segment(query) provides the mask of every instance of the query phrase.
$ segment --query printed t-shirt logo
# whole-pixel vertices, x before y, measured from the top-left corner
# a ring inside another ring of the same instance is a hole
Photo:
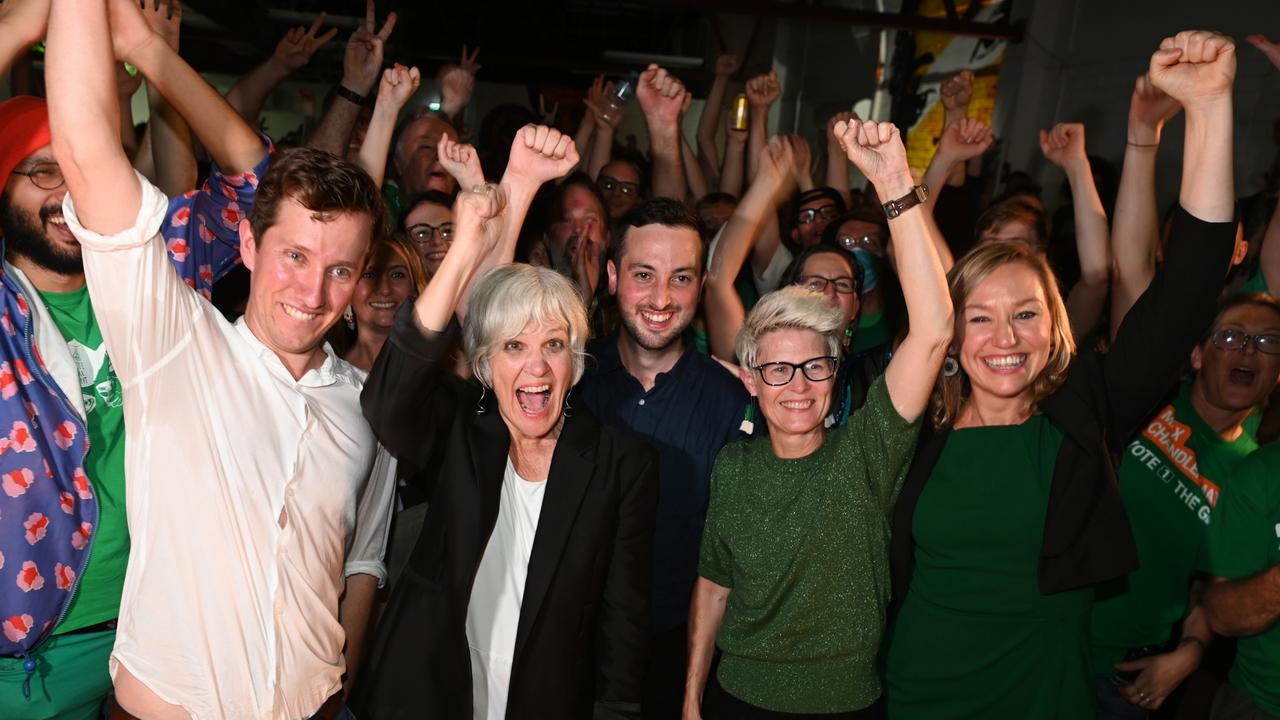
[[[1143,433],[1146,438],[1163,450],[1167,458],[1181,469],[1184,474],[1195,482],[1202,490],[1210,507],[1214,506],[1220,494],[1220,487],[1212,481],[1199,475],[1196,453],[1186,445],[1192,434],[1189,426],[1177,420],[1174,408],[1172,404],[1165,407],[1148,425]]]

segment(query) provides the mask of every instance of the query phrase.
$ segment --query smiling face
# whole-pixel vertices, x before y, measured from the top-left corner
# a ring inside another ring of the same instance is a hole
[[[1246,411],[1263,401],[1274,388],[1280,375],[1280,356],[1260,353],[1252,340],[1239,350],[1227,350],[1217,347],[1211,338],[1193,350],[1191,358],[1193,368],[1198,371],[1195,380],[1196,391],[1213,406],[1231,412]],[[1235,330],[1254,336],[1259,334],[1280,336],[1280,318],[1273,309],[1253,304],[1245,304],[1226,309],[1218,319],[1212,331]]]
[[[387,334],[393,325],[395,313],[404,302],[415,295],[415,286],[408,262],[403,256],[399,247],[388,242],[379,242],[375,247],[356,286],[351,303],[357,322],[357,330],[373,329]]]
[[[1052,340],[1053,323],[1045,289],[1036,272],[1024,262],[1009,262],[995,269],[970,292],[963,305],[958,331],[959,361],[970,381],[973,401],[1006,401],[1019,398],[1030,400],[1034,382],[1048,363]]]
[[[428,279],[435,276],[451,244],[451,239],[444,239],[441,229],[448,227],[450,233],[453,227],[452,212],[450,208],[430,202],[420,202],[404,217],[404,225],[411,241],[421,257]],[[418,237],[418,233],[424,235],[430,231],[430,238]],[[415,232],[415,226],[431,226],[419,227]]]
[[[351,301],[369,244],[373,221],[367,215],[346,213],[328,216],[322,219],[290,197],[279,201],[275,223],[259,238],[255,238],[247,220],[240,224],[243,262],[251,272],[250,295],[245,314],[246,323],[257,338],[277,355],[297,379],[324,360],[321,348],[324,334],[335,322]]]
[[[760,371],[743,367],[740,372],[748,387],[757,398],[771,434],[802,436],[822,430],[825,419],[831,410],[834,376],[822,381],[812,381],[798,368],[789,383],[779,386],[768,385],[764,382]],[[793,328],[779,328],[766,333],[759,338],[756,366],[765,366],[769,363],[782,361],[800,363],[832,354],[828,344],[821,334],[813,330]]]
[[[601,192],[607,200],[609,216],[614,220],[620,219],[640,201],[639,185],[641,180],[638,170],[630,162],[615,160],[605,165],[599,173],[597,182]]]
[[[411,197],[430,190],[437,190],[451,195],[456,188],[456,180],[444,170],[437,156],[439,143],[444,133],[455,139],[459,135],[446,121],[432,117],[421,117],[412,121],[403,129],[396,147],[395,165],[405,197]]]
[[[676,343],[695,315],[701,288],[700,239],[696,231],[686,227],[670,227],[659,224],[628,228],[617,265],[611,259],[607,266],[610,292],[616,295],[622,322],[628,338],[647,350],[662,350]]]
[[[512,434],[529,439],[545,437],[558,431],[566,396],[572,385],[574,377],[573,357],[570,347],[570,335],[567,323],[548,324],[531,322],[519,335],[499,342],[489,355],[490,377],[501,415]]]
[[[801,271],[800,284],[810,289],[824,294],[832,305],[839,308],[845,327],[853,320],[859,305],[859,297],[857,292],[840,292],[837,287],[837,281],[841,284],[854,282],[854,270],[844,258],[832,252],[821,252],[807,258]],[[818,286],[824,284],[819,278],[826,280],[824,288]]]
[[[66,194],[66,184],[58,181],[62,178],[49,146],[44,146],[24,159],[14,170],[6,180],[0,205],[0,228],[4,234],[6,253],[21,267],[22,259],[62,275],[75,275],[83,273],[80,245],[65,223],[62,213],[62,201]],[[41,188],[24,174],[34,170],[42,184],[58,184],[52,189]]]

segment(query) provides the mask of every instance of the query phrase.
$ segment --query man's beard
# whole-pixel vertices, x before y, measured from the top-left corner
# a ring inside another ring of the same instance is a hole
[[[50,239],[44,228],[48,226],[49,217],[61,213],[61,208],[57,205],[42,207],[37,218],[16,208],[6,199],[0,200],[0,228],[3,232],[6,254],[23,256],[38,266],[60,275],[78,275],[84,273],[82,256],[78,244],[68,249],[61,249],[55,240]]]
[[[653,331],[643,326],[643,319],[639,317],[639,309],[632,313],[624,312],[619,315],[625,333],[638,345],[646,350],[653,352],[665,350],[680,341],[692,320],[692,316],[680,326],[673,325],[667,334],[660,335]]]

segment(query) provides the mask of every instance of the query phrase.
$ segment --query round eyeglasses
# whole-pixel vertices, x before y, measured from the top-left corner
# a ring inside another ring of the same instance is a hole
[[[48,162],[34,165],[26,171],[12,171],[13,175],[23,175],[29,178],[31,182],[41,189],[52,190],[59,188],[64,184],[64,177],[57,163]]]

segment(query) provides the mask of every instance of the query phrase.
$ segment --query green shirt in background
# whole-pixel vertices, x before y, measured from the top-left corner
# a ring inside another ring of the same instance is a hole
[[[891,512],[909,465],[920,425],[901,418],[892,404],[883,378],[872,386],[866,403],[845,425],[828,431],[823,446],[803,459],[777,459],[767,436],[724,446],[712,473],[710,502],[702,542],[699,575],[731,590],[717,642],[723,653],[717,676],[725,691],[752,705],[784,713],[842,713],[871,705],[882,692],[876,664],[890,592],[888,557]]]
[[[849,353],[854,354],[883,345],[891,341],[892,337],[892,331],[883,311],[875,313],[869,313],[861,315],[858,320],[858,327],[853,339],[853,343]]]
[[[1240,465],[1213,512],[1209,544],[1210,573],[1232,580],[1246,578],[1280,563],[1280,444],[1272,443],[1260,449]],[[1261,633],[1239,639],[1235,663],[1229,676],[1231,683],[1249,696],[1260,709],[1271,715],[1280,715],[1280,622]]]
[[[96,624],[118,617],[124,577],[130,544],[125,511],[124,474],[125,433],[121,386],[108,357],[86,287],[69,293],[39,293],[67,343],[78,371],[87,423],[89,446],[85,470],[93,485],[99,505],[99,519],[88,563],[77,587],[77,593],[66,616],[55,632],[62,633]]]
[[[1256,440],[1246,432],[1234,441],[1223,440],[1196,412],[1190,401],[1191,380],[1183,381],[1173,402],[1156,413],[1128,446],[1119,469],[1119,486],[1132,528],[1140,562],[1138,571],[1098,587],[1092,617],[1093,669],[1098,676],[1114,675],[1114,664],[1122,661],[1129,648],[1164,644],[1186,613],[1190,584],[1195,572],[1207,570],[1207,544],[1211,510],[1240,462],[1257,448]]]

